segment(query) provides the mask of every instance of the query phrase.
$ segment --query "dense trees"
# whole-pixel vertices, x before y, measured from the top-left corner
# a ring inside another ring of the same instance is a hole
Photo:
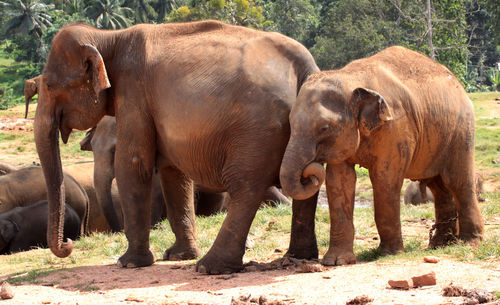
[[[83,21],[100,28],[117,29],[144,22],[158,23],[200,20],[209,18],[221,20],[225,22],[267,30],[277,31],[296,39],[308,47],[322,69],[338,68],[355,59],[371,55],[390,45],[403,45],[427,54],[451,69],[469,90],[482,90],[495,85],[495,76],[498,80],[498,71],[493,68],[500,59],[500,7],[497,0],[0,0],[0,57],[9,57],[19,62],[14,71],[7,71],[21,80],[38,74],[43,66],[51,39],[60,27],[68,22]],[[6,75],[0,77],[0,87],[10,87],[12,82],[6,82]],[[5,74],[6,68],[0,66],[0,72]]]

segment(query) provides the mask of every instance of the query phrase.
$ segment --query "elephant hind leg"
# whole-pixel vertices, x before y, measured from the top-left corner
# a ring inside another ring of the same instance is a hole
[[[182,260],[193,259],[199,256],[201,252],[196,242],[193,181],[177,169],[172,167],[159,167],[158,172],[161,181],[162,189],[167,205],[167,217],[176,238],[175,244],[165,251],[163,258],[165,260]]]
[[[435,199],[435,213],[436,221],[431,232],[430,233],[429,248],[443,247],[456,240],[457,234],[457,214],[456,205],[454,201],[453,196],[442,180],[441,176],[437,176],[428,182],[428,185]]]
[[[239,271],[243,269],[242,259],[245,251],[245,244],[250,227],[256,213],[264,197],[267,186],[262,184],[252,183],[245,182],[234,186],[228,190],[230,198],[227,215],[224,221],[213,245],[206,255],[197,263],[196,270],[201,273],[212,274],[218,274]],[[237,181],[245,181],[243,180],[237,179]]]
[[[464,169],[460,174],[454,173],[443,178],[455,201],[458,220],[458,237],[465,242],[475,245],[477,245],[481,242],[484,231],[484,224],[477,200],[475,182],[475,177],[473,168],[469,169]]]

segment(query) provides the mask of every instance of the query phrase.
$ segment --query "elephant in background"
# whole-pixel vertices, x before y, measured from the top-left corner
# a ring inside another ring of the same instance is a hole
[[[434,197],[431,191],[426,184],[420,181],[412,181],[407,187],[404,194],[404,204],[410,204],[417,205],[429,202],[431,201],[434,202]],[[476,193],[477,199],[479,202],[485,201],[484,197],[480,194],[483,192],[483,180],[480,174],[476,173],[475,178]]]
[[[32,97],[38,93],[39,83],[41,76],[41,75],[36,76],[36,77],[29,79],[25,81],[24,89],[25,103],[26,108],[25,113],[25,120],[27,117],[29,108],[29,104],[31,101]]]
[[[0,254],[9,254],[11,253],[30,250],[36,247],[47,247],[47,232],[48,210],[48,202],[44,200],[30,205],[22,207],[18,207],[0,214]],[[66,205],[64,217],[64,238],[75,240],[80,237],[81,219],[70,205]]]
[[[47,199],[47,191],[45,181],[43,174],[42,167],[27,167],[12,171],[0,177],[0,213],[4,213],[17,207],[22,207],[27,206],[39,201]],[[64,173],[64,186],[66,203],[73,208],[82,222],[82,232],[84,232],[89,210],[89,200],[85,191],[82,187],[71,175]]]
[[[457,237],[467,243],[478,245],[483,238],[484,224],[477,201],[474,174],[474,114],[472,104],[461,84],[447,68],[416,52],[400,47],[390,47],[368,58],[356,60],[339,70],[326,71],[313,74],[302,87],[290,113],[291,135],[282,163],[280,177],[284,191],[295,199],[304,199],[314,195],[325,178],[331,219],[330,246],[323,259],[323,265],[337,265],[355,263],[356,259],[353,250],[354,231],[353,214],[356,177],[355,164],[367,168],[373,188],[375,221],[380,238],[380,251],[384,254],[394,254],[404,251],[400,218],[400,196],[404,178],[423,181],[431,190],[435,198],[436,232],[428,242],[431,248],[447,245]],[[302,220],[311,225],[314,221],[314,214]],[[327,163],[326,173],[322,163]]]
[[[211,249],[197,264],[197,272],[215,274],[241,270],[247,235],[254,217],[269,187],[278,184],[280,164],[290,135],[289,112],[300,88],[310,74],[319,70],[308,50],[298,42],[278,33],[260,31],[209,20],[201,22],[136,25],[120,31],[105,31],[81,24],[66,25],[55,35],[42,76],[34,128],[37,149],[46,179],[49,196],[49,245],[55,256],[66,257],[72,252],[72,244],[58,242],[63,238],[57,212],[64,207],[60,189],[63,182],[58,136],[66,143],[73,129],[84,130],[95,126],[104,115],[116,116],[115,174],[125,218],[125,232],[129,249],[118,259],[118,266],[139,267],[153,264],[155,259],[149,247],[151,192],[153,174],[157,170],[167,204],[167,216],[177,240],[164,254],[164,259],[184,259],[197,257],[201,252],[196,242],[193,183],[214,192],[229,192],[230,200],[227,216]],[[306,258],[317,256],[317,240],[303,237],[306,231],[314,232],[314,225],[305,227],[300,219],[293,219],[289,255]],[[316,206],[316,197],[294,203],[293,210],[302,210],[304,206]]]

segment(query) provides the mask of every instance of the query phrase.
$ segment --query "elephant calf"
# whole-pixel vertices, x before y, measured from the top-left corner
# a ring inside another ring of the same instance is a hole
[[[27,251],[35,247],[47,247],[47,240],[48,202],[46,200],[24,207],[18,207],[4,213],[0,214],[0,254],[8,254],[23,251]],[[64,221],[64,238],[69,238],[73,240],[77,239],[80,235],[81,221],[74,209],[70,205],[66,205]]]
[[[291,135],[282,163],[280,177],[284,191],[296,199],[304,199],[313,196],[318,190],[325,176],[331,221],[330,247],[323,259],[325,265],[337,265],[356,262],[353,250],[354,230],[353,215],[356,175],[354,167],[356,163],[368,169],[374,195],[375,220],[380,239],[380,251],[384,254],[394,254],[404,251],[400,219],[400,194],[404,178],[423,181],[431,189],[435,199],[436,221],[436,232],[430,241],[429,247],[443,246],[458,238],[472,244],[479,244],[483,235],[483,222],[476,198],[474,174],[474,131],[475,121],[472,103],[460,83],[447,68],[416,52],[400,47],[391,47],[371,57],[354,61],[340,70],[319,72],[311,75],[302,87],[290,113]],[[301,221],[312,226],[314,222],[314,212]],[[323,164],[327,163],[326,173]]]

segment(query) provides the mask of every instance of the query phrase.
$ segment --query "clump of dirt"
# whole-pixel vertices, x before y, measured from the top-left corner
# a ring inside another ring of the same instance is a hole
[[[485,290],[476,288],[470,289],[464,288],[460,286],[455,286],[451,284],[443,288],[443,296],[450,297],[464,297],[465,299],[463,305],[482,304],[496,301],[497,299],[495,295]]]
[[[292,304],[296,301],[292,298],[281,300],[268,300],[267,297],[262,295],[258,297],[253,297],[250,295],[244,295],[237,298],[232,297],[230,305],[252,305],[256,304],[261,305],[283,305]]]
[[[243,272],[266,271],[287,269],[288,270],[295,270],[296,272],[303,273],[321,272],[326,270],[326,268],[320,264],[318,260],[309,260],[297,259],[289,257],[283,257],[270,262],[264,263],[252,261],[246,264]]]
[[[346,302],[346,305],[363,305],[371,303],[374,299],[366,295],[360,295],[362,296],[358,296]]]

